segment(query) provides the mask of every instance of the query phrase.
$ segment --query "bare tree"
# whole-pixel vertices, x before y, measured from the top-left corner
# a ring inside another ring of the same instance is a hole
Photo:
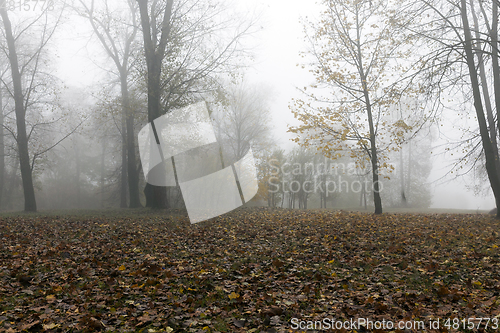
[[[469,74],[471,82],[474,100],[474,106],[481,136],[486,163],[486,169],[495,198],[497,209],[497,216],[500,219],[500,210],[498,210],[500,206],[500,180],[499,175],[497,172],[495,159],[498,159],[498,148],[493,146],[489,138],[488,127],[485,117],[478,78],[478,73],[475,62],[474,53],[474,49],[472,43],[472,37],[468,19],[467,5],[465,0],[460,0],[461,7],[460,9],[464,33],[465,37],[463,42]],[[497,151],[495,155],[495,150]]]
[[[162,65],[168,41],[171,37],[171,24],[172,8],[174,0],[167,0],[165,8],[163,10],[163,20],[162,18],[159,32],[156,23],[157,16],[156,9],[158,1],[154,0],[151,9],[151,14],[149,14],[148,5],[148,0],[138,0],[140,10],[141,20],[144,42],[144,46],[147,69],[148,112],[148,120],[152,125],[158,145],[159,143],[158,135],[155,130],[153,120],[161,116],[161,110],[160,106],[161,96],[161,87],[160,82]],[[156,208],[168,208],[168,204],[166,201],[166,189],[148,184],[145,189],[146,201],[146,206]]]
[[[489,4],[481,1],[471,0],[457,0],[444,3],[428,0],[421,0],[425,10],[422,14],[433,15],[440,23],[440,33],[443,38],[438,38],[434,29],[430,31],[424,28],[422,33],[434,46],[428,57],[426,69],[429,74],[429,90],[441,95],[443,88],[445,75],[451,82],[446,82],[448,88],[459,85],[465,88],[467,93],[471,95],[478,127],[478,133],[474,133],[475,137],[481,141],[475,146],[481,150],[477,157],[472,159],[476,162],[480,160],[485,162],[484,167],[495,198],[496,206],[500,208],[500,178],[498,158],[498,147],[494,120],[496,116],[498,131],[498,118],[500,111],[500,71],[498,59],[498,1],[492,1],[490,7],[486,8]],[[489,93],[488,82],[493,82],[493,96]],[[473,150],[467,153],[461,162],[472,156]],[[492,98],[494,98],[496,114],[492,111]],[[497,209],[497,218],[500,218],[500,210]],[[471,16],[473,21],[472,29],[470,24]],[[454,72],[455,76],[451,77],[449,72]]]
[[[112,60],[116,68],[121,90],[122,115],[124,122],[122,128],[122,132],[124,148],[122,152],[122,173],[127,175],[127,179],[122,179],[122,184],[128,181],[128,189],[130,201],[129,206],[131,208],[141,207],[139,195],[139,172],[137,166],[135,133],[134,130],[134,111],[131,107],[130,100],[129,85],[130,75],[133,65],[133,59],[134,45],[139,26],[136,20],[138,13],[136,0],[127,0],[128,10],[124,13],[117,13],[116,9],[111,11],[108,1],[100,2],[103,7],[101,11],[98,11],[94,0],[92,0],[89,5],[87,1],[79,0],[81,5],[78,10],[81,15],[87,18],[101,45]],[[124,198],[123,194],[127,194],[124,187],[122,193],[122,203]]]
[[[224,147],[227,154],[236,161],[244,157],[251,147],[254,153],[258,155],[260,151],[271,148],[274,144],[271,133],[271,127],[272,121],[269,104],[270,99],[269,90],[263,86],[251,85],[244,82],[237,85],[232,85],[227,88],[222,101],[215,105],[214,109],[211,115],[218,135],[218,140]]]
[[[159,141],[153,121],[173,108],[180,107],[197,99],[210,88],[214,76],[227,69],[241,53],[244,49],[240,42],[243,37],[250,32],[253,22],[246,22],[233,25],[237,18],[228,16],[221,4],[215,1],[183,0],[150,1],[146,0],[138,0],[144,44],[148,105],[148,120],[153,126],[153,130],[158,143]],[[166,188],[158,187],[147,184],[145,189],[146,201],[146,207],[164,208],[168,207]],[[224,15],[229,18],[225,22],[220,19]],[[172,158],[171,163],[175,164]]]
[[[55,11],[55,15],[49,15],[55,8],[48,6],[19,24],[17,36],[14,34],[12,24],[8,14],[5,0],[0,0],[0,16],[3,22],[2,32],[6,42],[6,46],[4,50],[8,55],[12,82],[7,90],[14,100],[16,121],[16,134],[12,133],[16,139],[25,202],[24,207],[25,211],[36,211],[37,207],[33,183],[33,170],[36,160],[58,143],[33,153],[31,157],[28,144],[38,127],[49,124],[45,122],[31,124],[29,131],[27,129],[27,117],[29,112],[35,113],[37,101],[35,97],[43,95],[39,92],[46,90],[49,85],[43,78],[45,74],[42,70],[44,63],[44,53],[60,22],[64,8],[64,4],[60,7],[61,11]],[[42,118],[40,113],[34,118]]]
[[[24,95],[22,85],[22,78],[19,66],[15,42],[16,40],[13,34],[12,27],[5,6],[5,0],[0,3],[0,15],[2,18],[7,45],[9,53],[9,59],[12,75],[16,115],[17,121],[17,139],[19,154],[25,201],[25,211],[36,211],[37,209],[32,177],[32,170],[30,166],[30,160],[28,148],[28,136],[26,130],[25,116],[26,114]]]
[[[3,88],[0,84],[0,210],[2,206],[2,201],[5,184],[5,156],[4,125],[4,121],[3,98]]]

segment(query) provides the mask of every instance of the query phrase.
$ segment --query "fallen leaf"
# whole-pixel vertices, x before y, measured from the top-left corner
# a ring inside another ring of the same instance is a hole
[[[237,293],[233,292],[229,294],[229,299],[236,299],[240,297],[241,296]]]

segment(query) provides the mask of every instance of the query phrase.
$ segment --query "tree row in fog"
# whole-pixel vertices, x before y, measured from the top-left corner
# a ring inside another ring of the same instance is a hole
[[[298,122],[288,128],[299,147],[287,153],[276,145],[276,137],[272,130],[271,103],[273,96],[268,86],[248,83],[244,78],[246,67],[251,65],[253,37],[260,26],[257,16],[221,1],[175,0],[77,0],[62,2],[47,1],[38,8],[28,8],[11,1],[0,0],[1,33],[0,140],[0,209],[35,211],[39,208],[73,208],[136,207],[171,208],[183,206],[180,191],[175,187],[154,186],[145,182],[139,155],[137,136],[140,129],[163,115],[200,101],[206,102],[217,138],[229,160],[241,159],[251,147],[256,159],[260,189],[254,203],[293,208],[361,206],[382,214],[383,207],[428,207],[432,198],[427,180],[431,167],[429,152],[438,133],[437,126],[446,122],[442,115],[451,113],[464,123],[463,137],[456,144],[462,151],[454,168],[466,167],[489,181],[498,205],[500,201],[500,164],[498,156],[500,93],[500,72],[498,62],[498,4],[474,0],[432,1],[324,0],[318,18],[303,23],[308,48],[304,50],[302,66],[313,74],[315,80],[300,89],[289,107]],[[105,79],[87,88],[68,87],[54,75],[57,49],[74,22],[85,24],[88,38],[80,38],[83,47],[89,43]],[[319,172],[322,163],[335,166]]]

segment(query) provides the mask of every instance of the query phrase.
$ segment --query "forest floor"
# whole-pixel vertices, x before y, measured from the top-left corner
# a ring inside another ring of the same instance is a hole
[[[0,332],[78,332],[97,331],[138,332],[291,332],[295,328],[328,331],[328,325],[343,326],[342,332],[387,332],[406,327],[406,332],[497,331],[500,326],[499,233],[500,221],[484,214],[385,214],[377,216],[365,213],[335,211],[244,208],[192,226],[182,212],[119,211],[111,213],[89,212],[78,214],[51,213],[0,215]]]

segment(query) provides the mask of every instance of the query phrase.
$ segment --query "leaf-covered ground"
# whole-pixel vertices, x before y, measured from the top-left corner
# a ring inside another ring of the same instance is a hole
[[[341,320],[364,318],[382,321],[441,320],[440,331],[447,331],[443,324],[444,319],[485,317],[493,319],[500,314],[499,247],[499,221],[487,215],[419,215],[385,214],[380,216],[347,212],[255,209],[241,209],[209,221],[190,225],[186,216],[144,212],[127,215],[29,215],[0,217],[0,331],[13,332],[85,332],[90,331],[149,332],[289,332],[292,327],[292,318],[308,321],[321,320],[326,317]],[[364,327],[358,327],[357,332],[366,331]]]

